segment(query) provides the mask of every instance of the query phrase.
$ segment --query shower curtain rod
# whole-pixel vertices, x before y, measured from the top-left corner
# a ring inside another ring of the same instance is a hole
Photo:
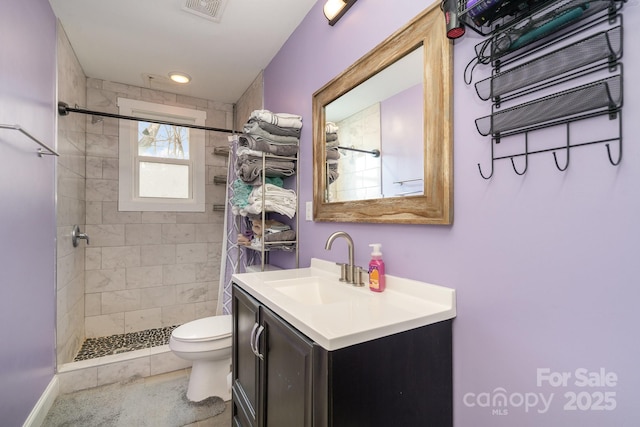
[[[379,157],[381,153],[380,154],[380,150],[375,149],[371,150],[365,150],[348,147],[341,146],[337,146],[338,149],[341,149],[346,150],[359,152],[371,154],[375,157]]]
[[[159,124],[170,125],[202,130],[219,132],[230,133],[236,133],[235,131],[227,129],[215,128],[182,123],[177,123],[161,120],[115,114],[89,110],[75,107],[69,107],[69,105],[63,102],[58,102],[58,111],[59,115],[64,116],[68,115],[71,112],[104,117],[137,121],[142,121]]]

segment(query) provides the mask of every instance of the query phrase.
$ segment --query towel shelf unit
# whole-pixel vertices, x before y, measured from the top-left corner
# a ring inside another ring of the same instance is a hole
[[[19,125],[0,124],[0,129],[5,129],[18,131],[40,146],[41,147],[37,151],[38,156],[41,157],[44,155],[50,155],[59,156],[59,154],[54,150],[47,145],[36,138]]]

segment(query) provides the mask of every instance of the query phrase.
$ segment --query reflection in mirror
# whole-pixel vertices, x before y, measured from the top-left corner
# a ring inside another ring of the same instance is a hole
[[[422,124],[423,120],[423,46],[415,50],[329,104],[325,107],[327,164],[325,202],[341,202],[423,194],[423,158],[415,154],[422,152],[423,138]]]
[[[446,36],[445,21],[436,1],[421,13],[313,94],[313,219],[317,221],[426,224],[451,224],[453,216],[452,117],[452,43]],[[406,77],[395,74],[406,66],[412,70]]]

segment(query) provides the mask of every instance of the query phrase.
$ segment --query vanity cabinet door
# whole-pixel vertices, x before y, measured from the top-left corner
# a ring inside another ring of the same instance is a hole
[[[269,310],[263,307],[261,313],[264,330],[261,343],[262,347],[261,353],[265,356],[262,362],[264,391],[264,427],[281,427],[285,426],[306,427],[312,427],[313,403],[312,399],[313,385],[312,375],[313,371],[313,343]]]
[[[253,342],[257,330],[255,326],[259,323],[259,306],[256,301],[234,286],[232,299],[233,315],[233,343],[232,347],[233,361],[233,378],[232,393],[234,425],[245,427],[258,427],[259,386],[259,361],[254,352]]]

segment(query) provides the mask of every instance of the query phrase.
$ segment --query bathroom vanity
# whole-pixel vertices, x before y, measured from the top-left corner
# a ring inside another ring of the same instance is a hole
[[[387,291],[379,294],[338,281],[339,269],[334,263],[313,259],[310,268],[233,275],[233,425],[245,427],[268,426],[276,427],[383,426],[397,425],[446,427],[452,425],[452,320],[455,316],[455,290],[387,275]]]

